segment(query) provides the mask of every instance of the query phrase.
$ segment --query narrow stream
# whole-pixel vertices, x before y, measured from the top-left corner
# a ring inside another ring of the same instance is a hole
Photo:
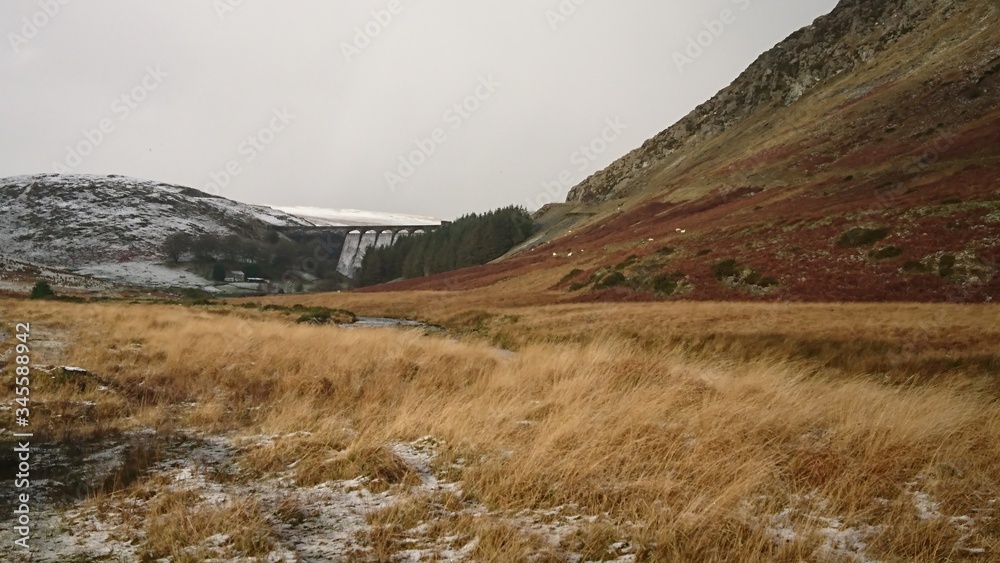
[[[357,317],[356,323],[350,324],[341,324],[340,327],[351,329],[396,328],[419,328],[423,329],[428,333],[437,333],[446,331],[442,327],[418,321],[380,317]],[[497,354],[502,358],[509,359],[517,356],[516,352],[501,348],[496,348]]]
[[[341,327],[346,328],[421,328],[436,331],[443,330],[439,327],[433,326],[422,322],[409,320],[379,317],[357,317],[357,320],[351,324],[342,324]]]

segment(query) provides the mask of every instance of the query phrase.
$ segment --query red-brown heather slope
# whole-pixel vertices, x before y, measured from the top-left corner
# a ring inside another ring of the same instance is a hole
[[[835,11],[765,55],[730,87],[684,120],[576,188],[564,208],[593,215],[588,223],[558,222],[524,250],[501,262],[432,277],[389,284],[375,290],[472,288],[521,279],[526,290],[546,291],[559,301],[674,299],[724,300],[973,301],[1000,299],[1000,7],[989,1],[883,0],[865,5],[844,1]],[[785,90],[761,96],[756,76],[770,76],[768,66],[791,77],[788,88],[802,88],[802,73],[820,77],[798,97]],[[838,53],[839,74],[815,62],[816,53]],[[754,105],[746,116],[731,108],[737,99]],[[719,107],[729,108],[725,124],[715,119]]]

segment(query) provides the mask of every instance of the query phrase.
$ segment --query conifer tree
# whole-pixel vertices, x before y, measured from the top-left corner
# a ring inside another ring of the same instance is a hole
[[[520,207],[510,206],[481,214],[465,215],[433,232],[399,238],[394,244],[384,247],[370,249],[366,254],[356,280],[356,285],[363,286],[384,283],[401,278],[420,277],[466,267],[484,264],[502,256],[529,237],[534,225],[526,210]]]

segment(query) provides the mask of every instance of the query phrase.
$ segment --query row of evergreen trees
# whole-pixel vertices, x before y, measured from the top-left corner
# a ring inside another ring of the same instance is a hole
[[[379,284],[402,278],[415,278],[471,266],[484,264],[498,258],[529,237],[533,228],[532,218],[523,207],[510,206],[482,214],[466,215],[430,233],[401,238],[393,245],[368,250],[356,278],[357,286],[366,286]]]

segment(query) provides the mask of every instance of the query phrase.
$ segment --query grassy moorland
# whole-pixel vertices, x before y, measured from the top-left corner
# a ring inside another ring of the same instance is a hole
[[[1000,402],[999,311],[993,306],[663,303],[499,307],[468,292],[452,294],[353,294],[308,297],[304,301],[371,314],[405,315],[443,325],[447,331],[357,330],[299,324],[285,313],[236,304],[205,306],[0,302],[7,373],[14,322],[32,322],[36,442],[66,449],[67,467],[110,465],[97,480],[49,503],[60,508],[35,539],[52,560],[238,560],[396,560],[555,561],[985,561],[1000,554]]]

